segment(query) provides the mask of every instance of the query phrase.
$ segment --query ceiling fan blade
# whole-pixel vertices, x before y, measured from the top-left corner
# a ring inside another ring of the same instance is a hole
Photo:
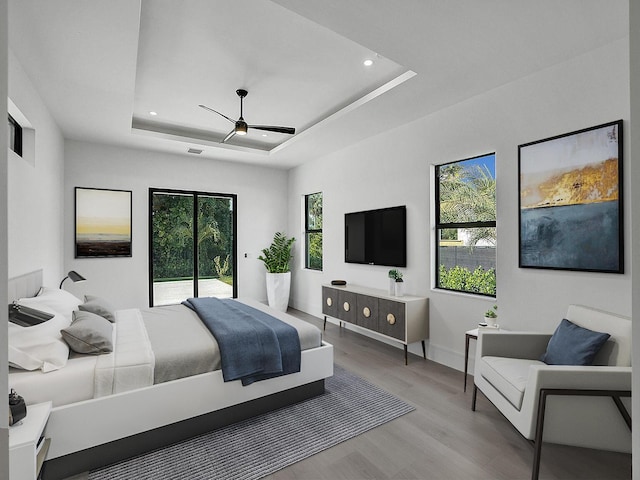
[[[248,125],[249,128],[280,133],[291,134],[295,134],[295,128],[291,127],[274,126],[254,125]]]
[[[204,105],[200,104],[198,106],[204,109],[217,114],[223,117],[229,121],[235,124],[235,120],[232,119],[223,114]]]
[[[234,128],[233,130],[229,132],[229,134],[219,143],[225,143],[230,139],[236,134],[236,129]]]

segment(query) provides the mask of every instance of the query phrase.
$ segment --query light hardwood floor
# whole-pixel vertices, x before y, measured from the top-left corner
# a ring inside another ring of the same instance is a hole
[[[489,401],[479,394],[476,413],[470,410],[472,387],[463,392],[463,373],[413,355],[409,356],[409,366],[404,365],[403,351],[328,322],[324,338],[334,345],[335,362],[401,398],[416,407],[415,411],[282,470],[266,478],[273,480],[407,479],[442,480],[525,480],[530,478],[533,447],[502,416]],[[540,480],[631,479],[631,455],[546,444],[543,447]],[[322,328],[322,320],[295,310],[288,312]],[[87,475],[79,475],[72,480],[85,480]],[[470,376],[468,386],[474,381]]]

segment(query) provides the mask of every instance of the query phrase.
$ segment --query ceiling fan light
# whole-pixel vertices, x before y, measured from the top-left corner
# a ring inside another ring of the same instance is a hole
[[[246,135],[247,133],[247,124],[243,122],[242,123],[238,122],[236,125],[235,133],[239,135]]]

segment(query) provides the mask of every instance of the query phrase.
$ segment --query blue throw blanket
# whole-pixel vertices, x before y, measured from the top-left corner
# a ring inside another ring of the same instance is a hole
[[[208,298],[191,298],[182,303],[194,310],[216,339],[221,353],[221,365],[224,382],[240,379],[243,385],[248,385],[254,382],[300,371],[301,355],[300,342],[297,330],[288,324],[261,311],[231,299]]]

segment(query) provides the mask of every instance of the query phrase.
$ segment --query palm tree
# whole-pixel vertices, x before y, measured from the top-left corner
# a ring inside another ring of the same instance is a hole
[[[466,168],[458,164],[453,164],[441,168],[439,173],[440,199],[440,224],[455,224],[471,222],[490,222],[496,220],[496,181],[491,175],[487,167],[477,165]],[[496,233],[495,228],[491,227],[480,226],[476,228],[467,229],[470,245],[476,245],[480,240],[484,240],[493,245],[496,243]]]

